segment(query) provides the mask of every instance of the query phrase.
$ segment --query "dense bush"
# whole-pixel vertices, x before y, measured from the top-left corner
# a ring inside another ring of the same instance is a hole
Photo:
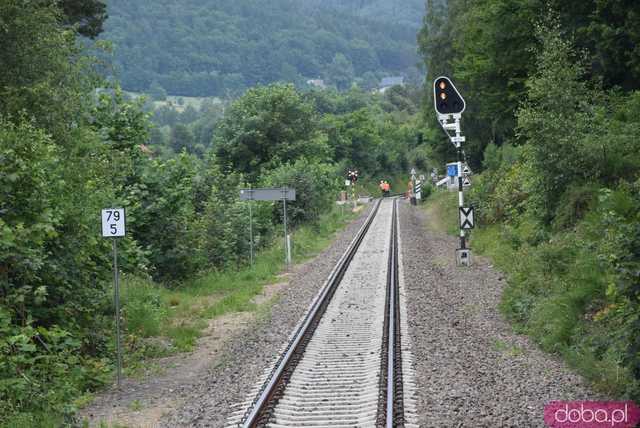
[[[485,171],[475,182],[470,198],[479,208],[480,220],[490,228],[480,232],[476,243],[480,249],[492,255],[499,267],[509,274],[509,284],[503,295],[502,309],[519,329],[531,335],[546,350],[562,354],[601,390],[613,396],[638,399],[640,395],[640,286],[640,201],[638,197],[640,165],[636,141],[640,131],[637,92],[604,91],[598,84],[585,80],[586,68],[579,62],[570,43],[564,40],[553,20],[550,25],[538,30],[540,45],[537,67],[526,82],[527,100],[516,113],[519,147],[487,145],[484,156]],[[548,89],[560,80],[564,83],[551,94]]]
[[[318,220],[321,214],[329,210],[332,206],[337,197],[342,179],[336,170],[328,164],[315,163],[302,159],[292,164],[284,165],[272,171],[264,177],[262,182],[265,186],[272,187],[287,186],[296,189],[296,201],[287,203],[287,214],[289,223],[294,226],[307,222],[314,222]],[[279,222],[283,222],[283,211],[280,202],[273,206],[273,218]]]

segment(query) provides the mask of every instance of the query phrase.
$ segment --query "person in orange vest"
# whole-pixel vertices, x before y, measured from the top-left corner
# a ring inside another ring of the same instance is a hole
[[[389,197],[390,187],[389,183],[385,180],[383,184],[384,186],[384,195]]]

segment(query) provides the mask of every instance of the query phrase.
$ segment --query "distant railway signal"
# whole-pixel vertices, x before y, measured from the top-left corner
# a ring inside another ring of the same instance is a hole
[[[466,142],[462,133],[460,124],[462,115],[466,106],[463,98],[449,78],[441,76],[434,80],[433,86],[434,94],[434,107],[438,116],[438,121],[456,148],[457,162],[448,164],[447,172],[449,177],[457,177],[459,194],[458,201],[461,221],[460,228],[460,247],[456,251],[456,260],[458,265],[467,266],[471,265],[471,251],[467,246],[465,230],[473,228],[473,210],[464,207],[464,188],[471,185],[468,175],[470,171],[466,165],[463,167],[463,159],[462,143]]]
[[[355,183],[357,181],[358,177],[358,171],[356,170],[349,170],[347,174],[347,181],[348,179],[351,183]]]
[[[436,110],[440,115],[459,114],[465,110],[466,105],[464,100],[449,78],[442,76],[434,79],[434,105]]]

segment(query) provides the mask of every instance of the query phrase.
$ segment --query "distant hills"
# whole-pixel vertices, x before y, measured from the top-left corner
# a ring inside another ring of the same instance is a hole
[[[251,86],[279,81],[293,82],[301,86],[311,79],[322,79],[324,83],[345,89],[356,83],[365,88],[374,88],[383,76],[401,75],[411,80],[419,80],[416,34],[420,27],[424,9],[424,0],[137,0],[108,0],[109,15],[102,38],[113,42],[115,49],[114,65],[124,89],[143,92],[160,87],[172,95],[199,96],[223,96],[236,94]]]

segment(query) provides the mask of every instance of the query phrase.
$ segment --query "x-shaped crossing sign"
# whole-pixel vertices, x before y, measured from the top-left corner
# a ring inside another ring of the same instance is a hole
[[[473,207],[460,207],[459,209],[460,225],[461,229],[474,229],[474,211]]]

